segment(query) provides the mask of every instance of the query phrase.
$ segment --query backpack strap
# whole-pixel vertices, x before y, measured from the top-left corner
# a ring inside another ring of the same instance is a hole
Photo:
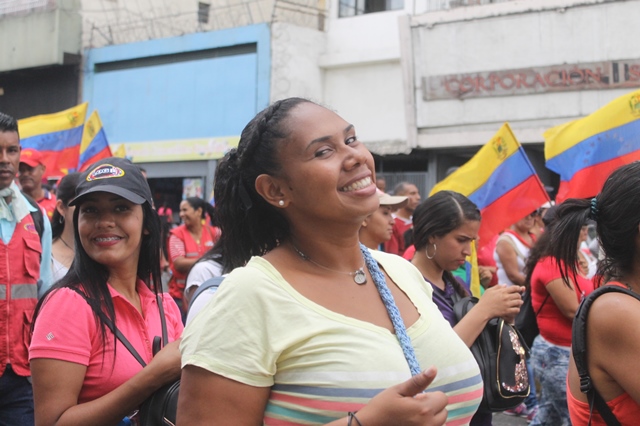
[[[21,192],[24,197],[30,205],[36,209],[35,211],[30,211],[34,225],[41,241],[43,236],[44,230],[44,216],[42,212],[41,208],[37,202],[31,197],[23,192]]]
[[[190,309],[197,297],[204,292],[211,288],[215,288],[217,289],[224,279],[224,276],[216,276],[218,277],[213,277],[206,280],[199,286],[191,297],[189,304],[188,309]]]
[[[573,321],[572,338],[572,352],[577,370],[580,378],[580,389],[587,397],[589,403],[590,411],[589,426],[593,415],[594,406],[608,426],[620,426],[619,422],[606,403],[594,386],[588,370],[587,359],[587,321],[589,309],[596,298],[603,294],[613,292],[623,293],[640,300],[640,296],[634,292],[625,288],[615,285],[606,285],[595,290],[588,296],[584,298],[577,311]]]

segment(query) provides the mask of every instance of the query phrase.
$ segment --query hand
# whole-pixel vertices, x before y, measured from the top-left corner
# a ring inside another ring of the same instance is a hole
[[[371,426],[392,424],[397,425],[439,426],[444,424],[448,414],[445,408],[448,402],[447,396],[442,392],[434,392],[422,393],[436,377],[437,371],[434,366],[400,384],[390,387],[374,397],[367,405],[358,412],[358,418],[364,425]]]
[[[170,343],[160,350],[153,358],[149,364],[145,368],[149,369],[149,373],[153,374],[154,378],[154,381],[158,388],[165,384],[180,378],[181,370],[181,355],[179,349],[180,339]]]
[[[494,274],[496,272],[496,268],[495,267],[487,266],[478,266],[479,275],[480,283],[484,288],[488,288],[490,284]]]
[[[508,323],[513,323],[522,303],[521,293],[524,291],[524,287],[515,285],[511,286],[507,286],[504,284],[499,284],[486,290],[480,299],[476,308],[483,309],[488,318],[502,317]]]

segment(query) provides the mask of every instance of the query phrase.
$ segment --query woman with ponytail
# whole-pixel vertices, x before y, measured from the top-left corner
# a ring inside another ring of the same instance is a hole
[[[347,426],[467,424],[482,400],[482,380],[472,354],[443,318],[431,300],[432,291],[412,265],[396,255],[369,250],[359,242],[359,230],[364,220],[379,208],[373,156],[357,138],[355,128],[331,110],[297,97],[276,102],[258,114],[244,129],[237,149],[233,149],[218,165],[215,182],[216,215],[221,231],[223,269],[232,271],[206,307],[186,326],[181,347],[183,368],[178,409],[178,423],[186,425],[326,424]]]
[[[571,282],[571,278],[579,274],[579,248],[577,244],[583,225],[590,220],[594,220],[604,256],[597,267],[596,286],[620,286],[640,294],[640,161],[619,168],[610,175],[599,194],[592,199],[568,199],[559,207],[549,246],[551,255],[560,266],[561,278],[566,283]],[[586,349],[586,359],[591,382],[621,425],[636,425],[640,416],[640,372],[637,368],[637,357],[640,352],[640,301],[623,293],[605,293],[594,300],[588,314]],[[590,410],[586,395],[581,392],[580,379],[572,356],[567,381],[567,399],[571,421],[574,426],[587,425],[590,421]],[[591,425],[606,425],[600,415],[594,410]]]
[[[445,318],[469,348],[483,330],[490,319],[501,316],[509,323],[513,323],[522,303],[521,297],[522,287],[499,284],[486,290],[477,304],[458,322],[454,313],[454,304],[462,298],[470,295],[465,287],[452,273],[462,265],[467,257],[471,255],[471,243],[477,240],[481,217],[480,212],[476,205],[462,194],[452,191],[440,191],[423,201],[415,210],[413,216],[413,240],[416,250],[411,262],[421,273],[425,281],[433,288],[433,299]],[[488,426],[492,425],[492,413],[478,411],[469,424]]]
[[[169,283],[169,292],[180,307],[181,305],[184,315],[187,307],[183,302],[186,279],[190,269],[214,244],[220,236],[219,230],[207,223],[207,217],[210,221],[214,214],[214,207],[199,197],[188,197],[180,203],[179,215],[183,224],[171,230],[168,242],[169,263],[172,273],[172,277]],[[187,302],[189,295],[185,295]]]
[[[573,319],[580,303],[584,297],[593,291],[593,282],[587,278],[588,270],[582,267],[567,282],[562,279],[561,266],[549,254],[552,248],[551,241],[555,233],[555,226],[559,205],[549,207],[543,219],[545,229],[530,252],[525,268],[525,284],[531,293],[531,303],[539,330],[539,334],[535,339],[531,347],[531,363],[539,384],[540,396],[538,400],[538,410],[531,423],[532,426],[570,424],[567,402],[566,379],[571,349]],[[574,243],[579,247],[580,240]]]

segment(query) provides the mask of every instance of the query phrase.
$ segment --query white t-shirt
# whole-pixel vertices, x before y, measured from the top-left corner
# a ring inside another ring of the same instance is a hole
[[[69,269],[68,267],[67,267],[52,256],[51,258],[52,262],[52,276],[54,284],[56,282],[66,275]]]
[[[212,286],[202,291],[194,300],[193,297],[196,292],[193,292],[189,307],[185,324],[190,323],[196,316],[207,304],[211,298],[213,298],[219,287],[220,286]],[[218,284],[222,285],[223,283]]]
[[[185,288],[185,294],[189,288],[193,286],[199,287],[203,282],[210,278],[222,275],[222,265],[214,260],[208,260],[204,261],[200,261],[193,265],[187,277]]]
[[[523,273],[530,250],[530,248],[524,244],[516,237],[512,234],[506,231],[498,237],[498,242],[505,239],[513,247],[516,253],[518,270]],[[496,263],[497,271],[498,283],[510,286],[515,285],[509,278],[505,270],[499,255],[498,256],[497,249],[494,253],[494,259]]]

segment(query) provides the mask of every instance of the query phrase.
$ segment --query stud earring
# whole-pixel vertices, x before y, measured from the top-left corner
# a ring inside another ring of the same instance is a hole
[[[283,207],[285,203],[284,202],[283,200],[279,200],[278,203],[279,206]]]

